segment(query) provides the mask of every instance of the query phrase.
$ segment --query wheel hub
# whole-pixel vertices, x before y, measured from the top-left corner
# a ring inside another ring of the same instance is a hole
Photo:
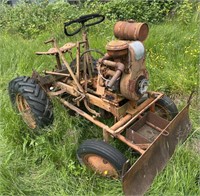
[[[92,169],[96,172],[102,175],[103,176],[107,176],[111,177],[118,178],[119,174],[118,173],[111,163],[109,162],[105,159],[97,155],[93,154],[89,154],[85,156],[83,160],[85,163],[85,165]]]
[[[165,109],[167,108],[162,107],[162,106],[157,104],[155,107],[156,107],[156,113],[161,117],[170,121],[171,119],[172,121],[172,119],[169,114],[169,112]]]
[[[16,101],[17,107],[22,116],[22,117],[24,121],[31,129],[35,129],[36,127],[36,122],[34,117],[31,111],[31,109],[25,98],[19,94],[16,97]]]

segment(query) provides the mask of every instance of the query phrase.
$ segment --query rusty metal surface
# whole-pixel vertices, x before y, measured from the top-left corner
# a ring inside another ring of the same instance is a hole
[[[127,41],[117,40],[112,40],[114,41],[110,41],[106,46],[107,53],[108,55],[114,57],[112,56],[117,57],[122,56],[127,54],[128,52],[128,43]]]
[[[160,133],[169,123],[168,121],[155,114],[151,112],[149,112],[147,113],[135,123],[130,127],[129,127],[127,131],[126,130],[127,139],[131,140],[133,143],[138,144],[145,142],[153,142],[155,139]]]
[[[136,40],[143,41],[147,38],[149,30],[148,25],[145,23],[139,23],[132,21],[120,21],[116,23],[114,27],[114,34],[116,38],[124,40]]]
[[[134,118],[132,118],[122,126],[120,127],[116,130],[115,129],[115,133],[120,133],[126,128],[129,126],[142,114],[152,105],[160,98],[164,95],[162,93],[158,93],[156,98],[154,99],[150,98],[148,99],[135,109],[134,108],[131,114],[135,115],[132,117]]]
[[[57,72],[49,71],[45,71],[44,73],[46,74],[55,75],[69,77],[70,75],[69,74]]]
[[[120,177],[117,171],[113,165],[108,161],[102,157],[98,155],[94,154],[85,154],[84,156],[83,154],[82,160],[85,164],[87,166],[93,170],[97,173],[101,174],[102,176],[106,176],[116,178]]]
[[[126,139],[128,138],[126,138],[122,135],[118,133],[118,134],[115,135],[115,137],[121,141],[126,144],[130,147],[136,151],[141,154],[144,154],[145,152],[145,150],[144,150],[140,147],[137,145],[133,143],[132,142],[132,141]]]
[[[113,51],[123,50],[128,48],[128,42],[127,41],[117,40],[112,40],[114,41],[110,41],[106,46],[106,50],[115,50]]]
[[[123,182],[123,190],[126,195],[143,195],[148,189],[152,183],[155,177],[165,166],[174,152],[175,148],[179,141],[182,141],[186,139],[191,129],[191,125],[188,112],[189,110],[189,105],[187,105],[169,124],[166,128],[166,130],[170,134],[167,136],[162,135],[162,132],[146,151],[135,163],[124,176],[122,180]]]
[[[31,109],[25,98],[19,94],[17,94],[16,99],[16,104],[19,111],[22,116],[22,117],[24,121],[28,126],[29,127],[32,129],[35,129],[36,127],[36,121],[34,116],[32,112],[31,113]]]
[[[150,141],[145,137],[139,134],[133,130],[129,129],[126,131],[126,138],[136,144],[140,144],[149,143],[152,141]]]
[[[136,60],[135,57],[135,53],[132,48],[131,50],[129,47],[129,54],[130,60],[128,64],[128,74],[124,72],[121,77],[120,84],[120,91],[123,96],[130,100],[137,100],[143,95],[138,91],[139,89],[139,85],[141,77],[144,78],[146,78],[148,81],[148,74],[145,63],[145,57],[143,56],[140,60]]]
[[[76,46],[76,44],[74,43],[68,42],[70,43],[67,43],[61,47],[60,46],[60,51],[63,53],[68,52],[66,51],[70,50]],[[55,48],[51,48],[46,52],[36,52],[37,55],[53,55],[58,54],[58,50],[54,47]]]

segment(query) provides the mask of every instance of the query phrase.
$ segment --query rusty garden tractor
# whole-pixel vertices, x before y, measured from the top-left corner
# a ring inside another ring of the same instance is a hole
[[[109,42],[106,46],[106,54],[94,49],[90,48],[87,35],[87,29],[92,26],[102,22],[106,18],[102,15],[96,14],[89,14],[72,21],[64,23],[64,31],[67,36],[72,36],[82,31],[82,40],[75,43],[70,42],[61,47],[58,46],[54,37],[44,43],[52,43],[53,47],[46,52],[36,52],[37,55],[51,55],[55,57],[57,65],[53,70],[39,74],[34,70],[31,77],[24,76],[13,79],[9,84],[9,93],[11,101],[13,105],[21,115],[23,120],[31,129],[36,130],[53,123],[53,109],[51,99],[55,97],[65,106],[71,111],[80,115],[93,123],[102,129],[102,140],[94,139],[90,139],[83,142],[77,151],[77,156],[80,163],[102,175],[117,178],[121,178],[125,195],[140,195],[145,193],[150,186],[157,173],[162,170],[172,155],[178,142],[185,139],[188,135],[191,128],[188,113],[190,102],[180,113],[172,100],[161,92],[156,92],[148,91],[149,76],[145,64],[145,50],[143,42],[147,37],[149,29],[147,23],[138,23],[132,20],[126,21],[118,21],[114,27],[114,34],[116,39]],[[134,163],[117,149],[109,143],[114,137],[126,145],[128,149],[138,153],[140,156]],[[113,125],[109,126],[101,121],[102,118],[111,118],[113,121]],[[65,56],[72,57],[73,53],[77,57],[68,62]],[[91,54],[97,53],[102,57],[97,59]],[[77,25],[77,29],[71,28]]]

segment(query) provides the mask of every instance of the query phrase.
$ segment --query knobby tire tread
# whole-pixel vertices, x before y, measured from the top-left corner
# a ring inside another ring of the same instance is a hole
[[[174,103],[168,96],[165,95],[155,103],[158,105],[162,105],[161,106],[167,109],[172,118],[172,119],[178,114],[178,110],[175,104]]]
[[[52,103],[51,102],[48,97],[44,91],[34,79],[29,77],[23,76],[16,78],[11,81],[8,88],[11,101],[14,107],[16,108],[16,98],[17,94],[19,94],[25,98],[30,107],[33,114],[34,115],[37,126],[37,128],[42,128],[42,127],[50,125],[53,121]]]

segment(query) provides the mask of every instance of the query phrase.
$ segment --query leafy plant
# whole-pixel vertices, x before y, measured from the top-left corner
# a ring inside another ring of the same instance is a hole
[[[198,9],[199,5],[200,5],[198,1],[184,0],[183,0],[181,5],[178,8],[177,6],[177,11],[178,21],[184,23],[184,24],[188,24],[192,20],[194,11]]]
[[[26,3],[26,1],[23,1],[13,7],[11,7],[2,2],[0,5],[0,26],[1,30],[5,30],[11,33],[17,33],[21,35],[26,38],[33,38],[40,34],[41,32],[49,30],[56,27],[57,25],[62,26],[63,22],[71,19],[76,18],[81,15],[88,14],[88,10],[90,10],[90,13],[100,13],[105,15],[108,19],[113,20],[120,20],[133,19],[138,21],[142,21],[152,23],[158,23],[163,21],[174,16],[177,12],[180,21],[187,23],[191,20],[192,14],[194,10],[197,6],[198,2],[191,2],[188,0],[181,1],[171,0],[164,0],[166,1],[158,0],[134,0],[136,1],[128,0],[113,0],[103,4],[100,0],[90,1],[86,1],[75,6],[68,3],[64,1],[56,1],[52,3],[48,3],[46,0],[42,0],[36,3]]]
[[[101,132],[97,127],[79,117],[71,118],[63,107],[55,101],[54,106],[55,121],[52,127],[45,130],[45,134],[37,135],[31,134],[18,115],[12,110],[7,91],[7,87],[10,80],[20,75],[31,75],[33,68],[40,72],[46,69],[50,70],[54,68],[54,59],[49,56],[36,57],[34,51],[47,51],[50,47],[41,43],[54,35],[59,39],[57,44],[62,45],[68,41],[63,31],[63,22],[77,17],[82,14],[97,12],[105,13],[110,20],[90,28],[89,40],[92,48],[97,48],[104,52],[106,43],[113,39],[113,26],[116,19],[136,16],[140,19],[152,21],[149,37],[144,43],[147,50],[146,62],[150,75],[150,89],[166,92],[172,97],[180,109],[184,106],[192,89],[199,89],[199,57],[200,49],[199,45],[198,12],[194,10],[189,21],[185,24],[181,18],[172,17],[168,20],[160,23],[167,15],[172,13],[175,7],[175,15],[181,7],[182,2],[170,1],[136,1],[129,9],[128,0],[118,1],[114,0],[104,4],[95,1],[77,6],[72,6],[61,1],[51,4],[47,3],[41,4],[21,4],[15,7],[10,7],[3,4],[0,5],[0,44],[1,52],[0,65],[1,69],[0,88],[1,97],[0,140],[0,195],[123,195],[120,180],[102,178],[87,170],[79,165],[75,155],[78,145],[85,139],[99,136]],[[190,118],[193,125],[193,129],[188,139],[179,147],[166,168],[157,177],[147,194],[154,195],[161,193],[165,195],[200,195],[199,184],[199,164],[200,160],[199,153],[200,134],[199,129],[199,97],[195,95],[190,108]],[[160,20],[161,12],[156,15],[156,21],[154,15],[160,4],[165,4],[162,18]],[[69,41],[76,41],[80,36],[71,37]],[[197,4],[192,1],[188,1],[192,6]],[[185,7],[181,13],[188,12]],[[132,15],[133,9],[138,15]],[[150,4],[155,6],[150,11]],[[120,7],[124,5],[127,9]]]

